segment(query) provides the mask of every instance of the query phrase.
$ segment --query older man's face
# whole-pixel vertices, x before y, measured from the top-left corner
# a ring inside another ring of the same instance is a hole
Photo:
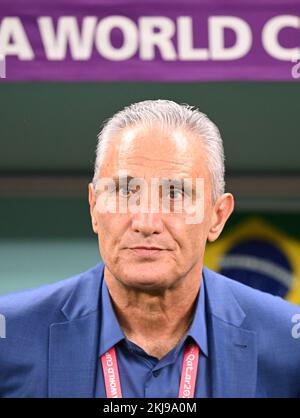
[[[151,188],[151,179],[156,178],[178,179],[191,178],[195,182],[197,177],[204,179],[204,216],[202,222],[191,224],[187,223],[186,213],[182,211],[178,213],[165,213],[161,210],[157,213],[151,213],[149,198],[149,210],[136,213],[101,213],[96,203],[98,198],[93,189],[92,184],[89,185],[89,193],[94,232],[98,234],[100,252],[106,266],[111,274],[126,286],[143,289],[163,289],[173,287],[191,271],[201,272],[204,251],[211,219],[213,205],[211,199],[211,181],[207,165],[207,155],[200,138],[186,131],[178,130],[168,133],[164,132],[159,128],[134,127],[126,129],[114,138],[105,156],[100,174],[101,178],[106,177],[117,178],[121,170],[126,170],[128,177],[144,178],[149,186],[149,196]],[[160,250],[143,250],[143,247],[156,247]]]

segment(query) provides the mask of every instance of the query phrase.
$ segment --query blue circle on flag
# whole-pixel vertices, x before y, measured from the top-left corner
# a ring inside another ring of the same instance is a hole
[[[244,240],[234,245],[223,257],[220,261],[220,273],[235,280],[252,287],[272,294],[278,296],[285,297],[292,286],[293,276],[291,265],[287,257],[279,247],[273,243],[259,239]]]

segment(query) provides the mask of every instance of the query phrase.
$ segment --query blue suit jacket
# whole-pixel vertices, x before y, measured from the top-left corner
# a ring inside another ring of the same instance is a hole
[[[69,279],[53,284],[0,297],[0,313],[6,316],[6,338],[0,338],[0,397],[94,397],[96,370],[98,365],[99,329],[99,295],[104,264],[100,263],[92,268]],[[292,337],[292,316],[300,311],[300,307],[291,304],[279,298],[250,288],[218,274],[204,267],[203,274],[206,289],[208,338],[209,350],[211,354],[212,392],[215,397],[295,397],[300,395],[300,340]]]

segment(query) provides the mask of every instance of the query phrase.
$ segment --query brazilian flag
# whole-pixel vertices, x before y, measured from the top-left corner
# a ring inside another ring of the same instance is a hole
[[[277,228],[266,221],[258,217],[250,217],[236,225],[223,235],[216,241],[207,245],[204,262],[207,267],[233,279],[252,287],[284,298],[296,304],[300,305],[300,241],[284,233]]]

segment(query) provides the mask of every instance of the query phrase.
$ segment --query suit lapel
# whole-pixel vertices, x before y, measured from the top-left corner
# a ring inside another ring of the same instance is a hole
[[[204,268],[203,273],[208,302],[208,325],[209,343],[211,356],[212,378],[212,391],[213,397],[252,397],[255,395],[257,374],[257,353],[256,334],[253,330],[244,329],[242,326],[245,320],[246,316],[233,294],[228,282],[223,279],[222,276]]]
[[[49,371],[49,397],[93,397],[97,360],[97,344],[98,340],[97,323],[98,325],[97,311],[81,319],[74,320],[66,323],[52,324],[50,331]]]
[[[50,327],[49,344],[49,370],[48,393],[49,397],[93,397],[94,393],[98,360],[99,338],[99,299],[102,279],[103,277],[103,265],[98,264],[95,269],[89,271],[89,274],[79,280],[72,294],[62,309],[62,313],[67,321],[52,324]]]
[[[213,397],[252,397],[255,395],[257,372],[257,362],[256,341],[254,332],[236,328],[213,317],[213,324],[211,328],[213,329],[212,344],[212,366],[213,370],[212,381],[212,387]]]

